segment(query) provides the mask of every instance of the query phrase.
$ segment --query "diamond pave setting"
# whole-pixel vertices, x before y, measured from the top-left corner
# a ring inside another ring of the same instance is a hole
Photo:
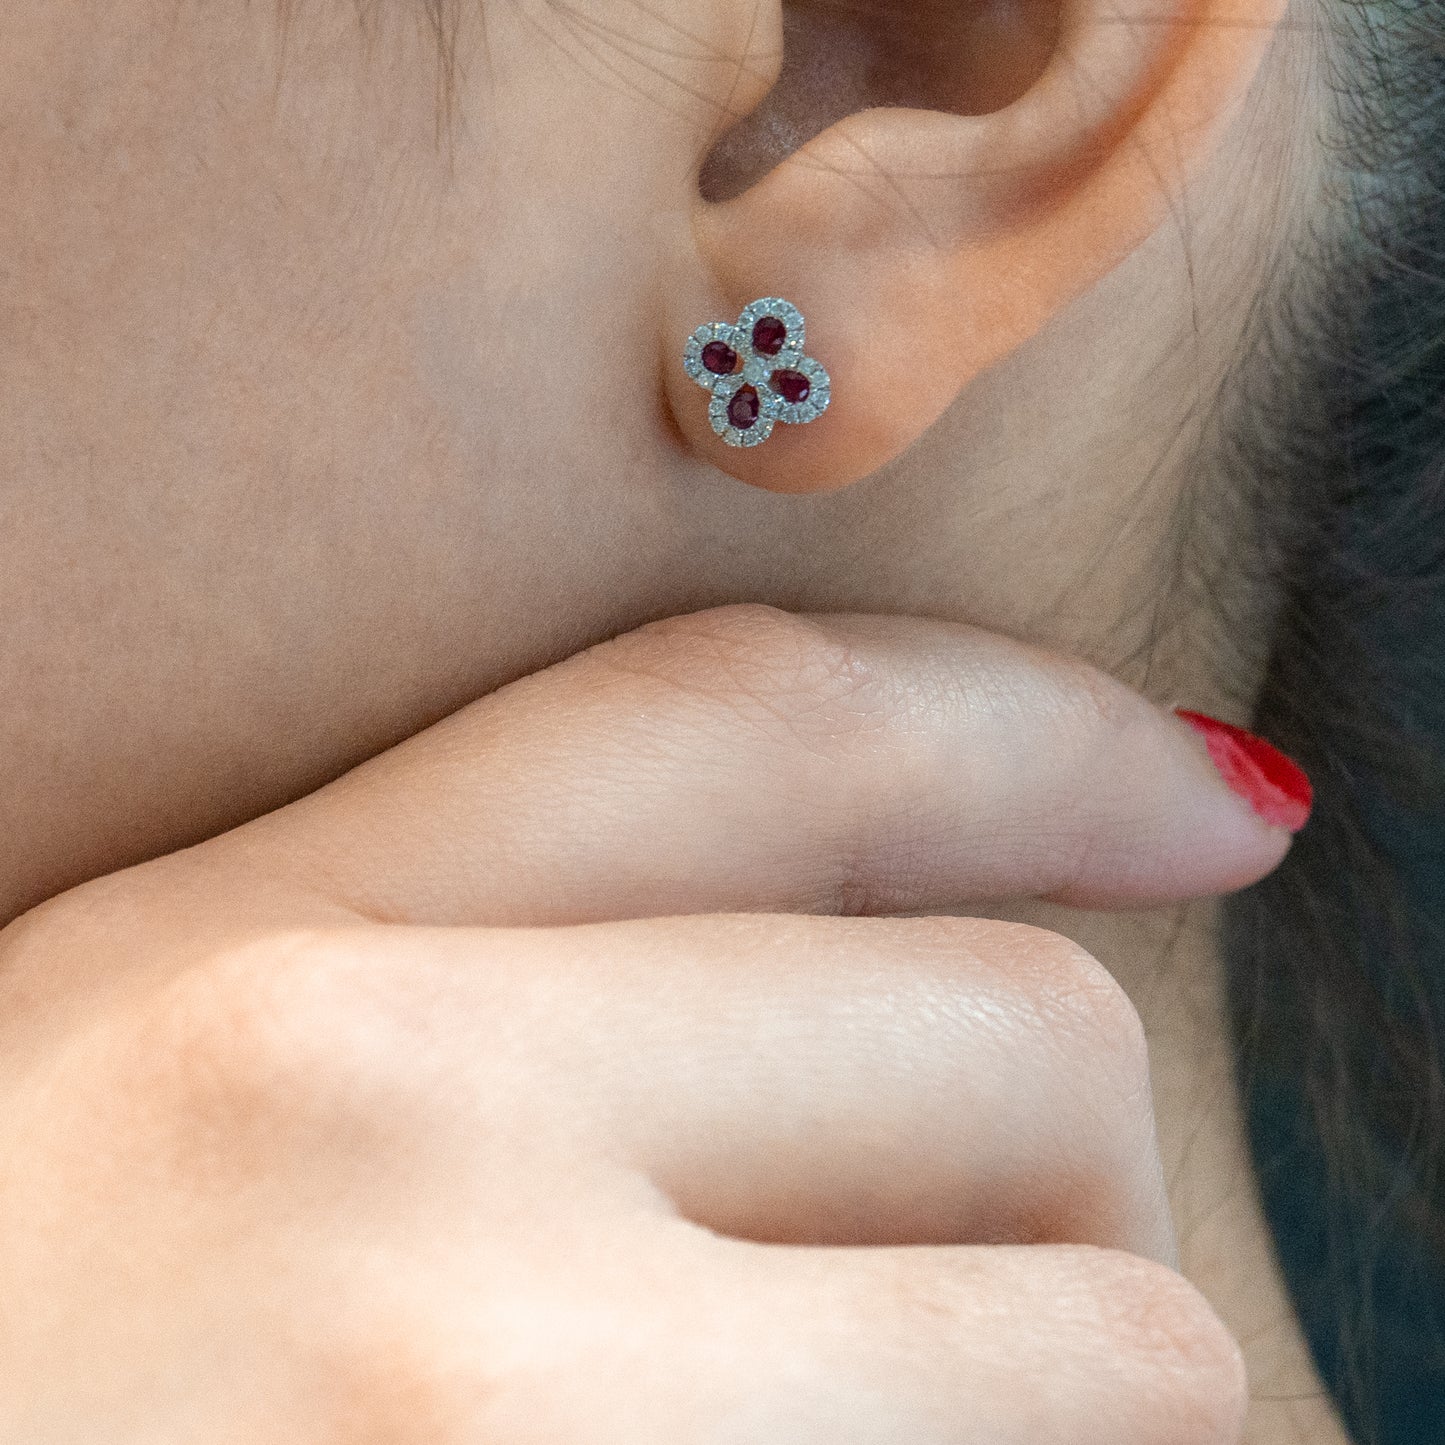
[[[699,327],[687,340],[682,363],[688,375],[711,394],[709,417],[714,432],[730,447],[753,447],[767,440],[777,423],[805,424],[822,415],[829,405],[831,384],[827,371],[815,359],[804,354],[805,326],[801,311],[780,297],[759,298],[743,309],[736,323],[712,322]],[[730,369],[722,370],[730,356],[737,358]]]

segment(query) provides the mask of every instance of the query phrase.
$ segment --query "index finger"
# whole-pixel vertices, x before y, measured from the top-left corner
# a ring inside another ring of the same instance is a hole
[[[1290,839],[1226,786],[1195,732],[1117,681],[1085,665],[964,625],[920,618],[794,614],[748,605],[719,608],[643,627],[509,685],[299,802],[212,844],[264,849],[283,870],[369,918],[429,924],[554,924],[725,910],[892,914],[1022,896],[1044,896],[1081,906],[1132,906],[1224,892],[1257,880],[1280,862]]]

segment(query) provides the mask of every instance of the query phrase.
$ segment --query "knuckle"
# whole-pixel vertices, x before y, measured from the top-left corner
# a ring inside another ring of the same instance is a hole
[[[726,605],[660,619],[647,624],[619,639],[683,652],[694,648],[710,660],[718,655],[740,652],[759,657],[793,657],[813,642],[826,636],[823,628],[810,618],[765,604],[749,602]]]
[[[360,1110],[403,1077],[397,1027],[387,1011],[384,979],[358,938],[343,932],[298,930],[243,943],[219,952],[166,987],[157,996],[135,1043],[187,1111],[245,1122],[283,1112],[293,1115],[319,1105]]]
[[[492,1368],[474,1358],[465,1363],[443,1345],[435,1330],[405,1322],[351,1330],[344,1336],[334,1328],[308,1326],[302,1337],[309,1339],[313,1377],[322,1383],[330,1427],[325,1437],[336,1442],[369,1439],[439,1445],[473,1439],[479,1416],[528,1383],[502,1368]]]
[[[599,659],[630,673],[641,672],[692,697],[728,706],[734,713],[765,724],[781,722],[792,735],[809,741],[853,735],[862,722],[871,725],[876,709],[867,698],[878,678],[876,669],[854,644],[815,619],[748,602],[651,622],[600,650]]]
[[[1048,700],[1039,713],[1051,717],[1050,744],[1060,757],[1071,759],[1068,773],[1073,783],[1056,801],[1057,815],[1065,822],[1087,815],[1089,799],[1100,778],[1118,768],[1120,756],[1131,756],[1138,743],[1137,730],[1151,712],[1138,696],[1113,677],[1078,658],[1056,658],[1048,675]]]
[[[1175,1445],[1229,1445],[1240,1438],[1248,1405],[1248,1381],[1241,1349],[1200,1291],[1182,1276],[1163,1265],[1125,1252],[1100,1250],[1091,1259],[1092,1297],[1103,1327],[1101,1347],[1132,1363],[1138,1372],[1140,1386]]]
[[[1055,932],[1019,925],[1027,936],[1019,939],[1028,956],[1027,966],[1019,972],[1025,977],[1036,1006],[1053,1028],[1061,1027],[1093,1057],[1102,1062],[1128,1095],[1147,1089],[1149,1077],[1149,1050],[1143,1023],[1128,993],[1101,962],[1075,941]]]
[[[480,1290],[467,1290],[464,1311],[455,1307],[460,1290],[454,1277],[442,1282],[425,1273],[404,1279],[349,1278],[336,1292],[336,1303],[319,1320],[306,1319],[295,1333],[308,1344],[316,1376],[323,1382],[337,1441],[362,1438],[431,1445],[513,1438],[513,1422],[524,1418],[554,1441],[584,1438],[557,1388],[559,1380],[609,1370],[622,1340],[662,1347],[648,1312],[627,1301],[589,1294],[573,1283],[561,1287],[535,1276],[520,1287],[490,1277]]]

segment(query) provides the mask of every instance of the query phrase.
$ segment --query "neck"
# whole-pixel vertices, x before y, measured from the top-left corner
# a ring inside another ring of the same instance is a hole
[[[1222,963],[1215,942],[1216,906],[1209,902],[1149,915],[1089,914],[1041,905],[1009,915],[1057,930],[1077,940],[1111,968],[1138,1008],[1148,1037],[1161,1150],[1180,1247],[1182,1272],[1206,1295],[1242,1346],[1249,1370],[1253,1400],[1246,1445],[1348,1445],[1349,1438],[1318,1375],[1284,1284],[1259,1196],[1234,1075]]]

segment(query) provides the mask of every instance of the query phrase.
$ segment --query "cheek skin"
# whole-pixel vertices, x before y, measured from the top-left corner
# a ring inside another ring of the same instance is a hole
[[[1161,537],[1169,544],[1182,474],[1159,457],[1195,397],[1201,351],[1176,344],[1194,316],[1175,239],[1153,242],[1043,335],[977,384],[899,461],[849,490],[814,498],[771,495],[727,479],[687,454],[659,393],[655,222],[675,216],[693,181],[654,104],[562,60],[533,36],[499,61],[507,102],[437,139],[434,54],[418,35],[378,39],[371,53],[313,23],[336,9],[300,6],[283,56],[269,5],[177,19],[174,0],[123,0],[87,16],[43,0],[14,0],[0,11],[0,183],[21,203],[0,208],[0,697],[0,921],[70,884],[212,834],[301,794],[493,687],[651,618],[744,599],[800,610],[923,612],[1054,644],[1127,672],[1156,634]],[[1203,344],[1229,359],[1251,291],[1234,267],[1197,308],[1217,329]],[[1218,690],[1157,666],[1148,675],[1160,696],[1219,712]],[[1214,211],[1228,227],[1240,209],[1225,198]]]
[[[469,347],[458,333],[459,261],[485,226],[474,193],[452,182],[437,142],[430,85],[371,86],[359,106],[353,53],[333,94],[314,63],[294,90],[278,84],[274,26],[162,24],[163,6],[121,4],[83,22],[65,7],[31,4],[0,19],[6,192],[25,200],[0,214],[0,386],[7,400],[0,442],[5,527],[0,532],[0,608],[8,620],[1,646],[0,919],[81,878],[206,835],[306,790],[562,646],[556,616],[540,616],[524,585],[583,561],[554,542],[566,512],[534,487],[513,504],[499,479],[526,473],[532,437],[564,456],[555,405],[511,406],[512,430],[485,421],[505,413],[527,364],[484,300],[473,306]],[[287,64],[308,66],[308,37],[293,33]],[[500,542],[534,535],[549,564]],[[376,177],[376,156],[388,157],[392,176]],[[557,588],[558,609],[582,607]],[[477,336],[498,338],[481,356]]]
[[[637,117],[599,129],[597,108],[582,106],[598,156],[564,134],[543,155],[530,148],[548,130],[513,119],[503,172],[480,125],[438,144],[432,50],[378,41],[372,71],[357,45],[307,30],[302,7],[282,53],[268,6],[181,22],[169,0],[123,0],[96,18],[28,0],[0,16],[4,183],[25,205],[0,215],[0,377],[6,400],[0,447],[6,526],[0,533],[0,689],[8,701],[0,716],[0,921],[78,881],[215,833],[297,796],[490,689],[650,617],[706,604],[688,567],[677,494],[701,470],[682,461],[658,414],[646,250],[617,216],[647,212],[600,163]],[[549,96],[551,80],[512,100],[528,115]]]

